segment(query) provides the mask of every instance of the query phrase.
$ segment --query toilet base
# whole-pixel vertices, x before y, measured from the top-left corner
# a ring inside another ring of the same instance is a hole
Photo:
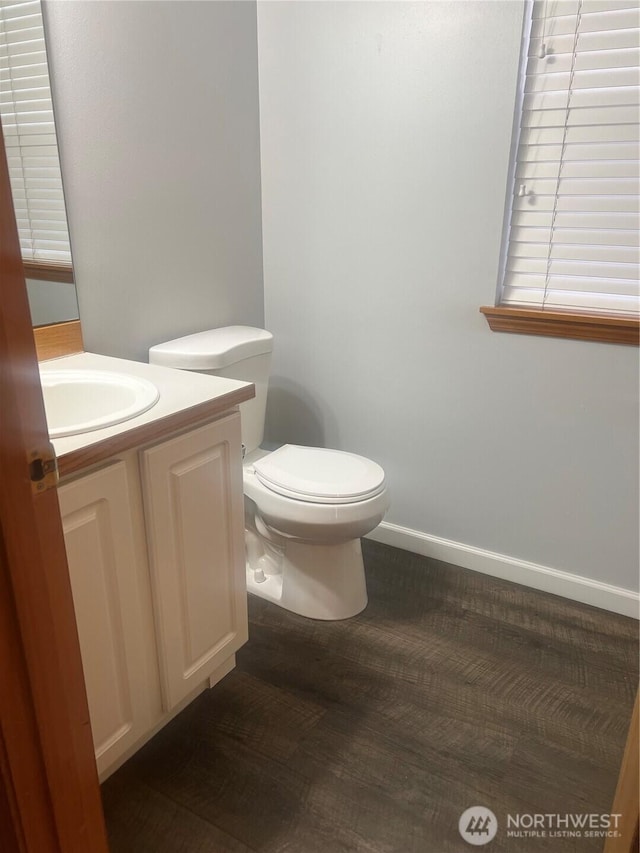
[[[272,602],[292,612],[310,618],[322,620],[339,620],[352,617],[364,610],[368,601],[360,538],[336,545],[311,544],[289,539],[272,555],[262,582],[256,582],[254,568],[247,562],[247,588],[249,592]]]

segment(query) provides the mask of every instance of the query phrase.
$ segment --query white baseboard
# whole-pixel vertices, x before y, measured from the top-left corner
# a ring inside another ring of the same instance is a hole
[[[383,521],[367,538],[418,554],[560,596],[634,618],[639,619],[639,596],[635,592],[591,579],[442,538]]]

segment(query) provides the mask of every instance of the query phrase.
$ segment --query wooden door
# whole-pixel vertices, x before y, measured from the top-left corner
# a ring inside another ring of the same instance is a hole
[[[640,694],[636,694],[636,698],[629,727],[626,744],[621,765],[617,787],[611,811],[619,816],[618,834],[607,839],[604,853],[638,853],[640,837],[640,803],[639,762],[640,740],[639,734],[640,722]]]
[[[49,443],[3,140],[0,132],[0,473],[0,762],[0,848],[8,853],[106,853],[107,847],[63,537],[55,488],[35,491],[29,474],[32,456],[48,449]]]
[[[142,453],[143,491],[148,528],[152,584],[164,707],[168,712],[199,686],[247,641],[248,637],[244,545],[244,520],[241,462],[240,414],[236,413],[164,442]]]

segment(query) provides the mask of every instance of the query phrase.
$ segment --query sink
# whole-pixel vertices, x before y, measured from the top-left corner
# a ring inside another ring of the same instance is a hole
[[[128,420],[150,409],[159,400],[159,392],[155,385],[148,380],[126,374],[99,370],[41,370],[41,380],[46,414],[50,438],[74,435],[111,426]]]

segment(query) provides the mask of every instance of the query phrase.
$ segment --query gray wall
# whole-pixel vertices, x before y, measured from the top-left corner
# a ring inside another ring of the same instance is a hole
[[[90,351],[144,360],[149,345],[204,328],[240,322],[263,325],[256,16],[255,2],[46,2],[45,13],[50,65],[76,279],[85,344]]]
[[[270,439],[327,445],[362,453],[384,464],[394,500],[387,520],[409,528],[629,588],[638,588],[638,351],[629,347],[491,333],[477,307],[494,302],[514,103],[522,16],[521,3],[259,3],[258,10],[266,325],[277,337],[270,413]]]

